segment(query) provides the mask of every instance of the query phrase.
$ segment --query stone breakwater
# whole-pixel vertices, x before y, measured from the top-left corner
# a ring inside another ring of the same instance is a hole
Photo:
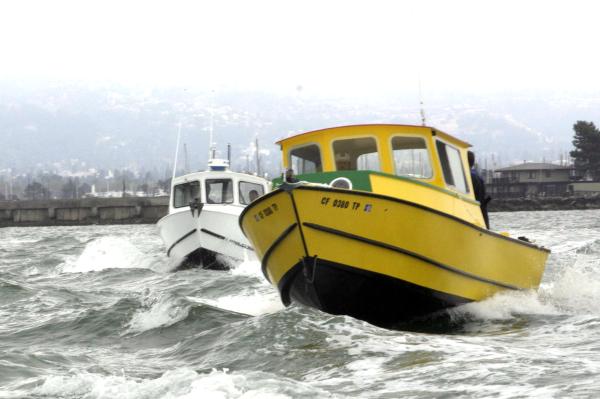
[[[89,198],[73,200],[40,200],[18,201],[0,201],[0,227],[23,226],[83,225],[104,224],[153,224],[168,213],[168,197],[126,197],[124,198]],[[544,210],[561,210],[600,209],[600,196],[594,197],[561,197],[541,198],[493,199],[488,206],[489,212],[533,211]]]
[[[168,213],[168,197],[127,197],[123,198],[88,198],[72,200],[38,200],[16,201],[0,201],[0,227],[19,226],[85,225],[100,224],[132,224],[155,223]]]
[[[488,206],[488,211],[493,212],[529,211],[560,210],[573,210],[600,209],[600,196],[593,197],[558,197],[534,198],[493,199]]]

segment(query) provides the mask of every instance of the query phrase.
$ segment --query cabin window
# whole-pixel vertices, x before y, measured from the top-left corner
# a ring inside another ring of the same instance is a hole
[[[336,170],[373,170],[380,171],[379,158],[376,142],[374,138],[366,137],[364,138],[358,138],[338,140],[333,142],[334,157],[336,166]]]
[[[246,205],[250,203],[260,196],[264,195],[264,187],[259,184],[242,181],[240,181],[239,186],[239,197],[240,203]]]
[[[200,182],[196,181],[175,185],[174,189],[173,204],[174,208],[181,208],[179,207],[189,206],[190,202],[196,199],[200,200]]]
[[[308,145],[292,149],[290,152],[289,166],[293,169],[295,174],[301,174],[322,172],[322,166],[320,148],[315,144]]]
[[[233,187],[232,180],[228,179],[208,179],[205,181],[206,189],[206,201],[208,204],[212,204],[233,203]]]
[[[392,138],[392,150],[396,175],[427,179],[431,178],[433,174],[430,159],[425,140],[419,137],[410,137],[398,136]]]
[[[453,187],[457,190],[465,193],[469,191],[467,185],[461,157],[459,150],[441,141],[436,141],[436,145],[445,181],[447,185]]]

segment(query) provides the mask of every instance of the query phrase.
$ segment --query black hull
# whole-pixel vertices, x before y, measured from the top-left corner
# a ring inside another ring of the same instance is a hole
[[[220,255],[215,252],[203,248],[199,248],[186,256],[182,262],[175,268],[175,271],[185,270],[195,268],[199,268],[211,270],[220,270],[225,271],[230,270],[229,263],[223,259],[225,255]],[[232,258],[230,261],[234,261]]]
[[[335,315],[347,315],[384,328],[393,328],[402,323],[451,307],[471,302],[467,299],[447,294],[383,275],[316,258],[306,257],[283,276],[278,285],[282,300],[286,305],[295,302]]]

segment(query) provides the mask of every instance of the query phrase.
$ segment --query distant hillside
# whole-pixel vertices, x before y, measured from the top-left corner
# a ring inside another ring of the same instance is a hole
[[[227,142],[232,143],[235,169],[244,168],[254,153],[254,136],[259,136],[263,166],[272,173],[278,172],[280,163],[278,149],[273,143],[279,138],[303,131],[344,124],[367,123],[398,123],[419,124],[420,118],[417,106],[399,98],[360,101],[306,98],[300,93],[294,97],[252,92],[228,92],[216,94],[180,89],[153,91],[131,90],[118,87],[107,88],[57,87],[40,90],[13,87],[4,87],[0,96],[0,169],[15,168],[22,170],[48,167],[74,160],[98,168],[167,169],[172,162],[178,123],[182,121],[182,143],[186,144],[191,169],[203,168],[208,152],[208,129],[213,111],[215,140],[224,154]],[[555,160],[571,148],[572,126],[578,119],[600,122],[600,99],[589,96],[517,96],[503,95],[492,98],[455,96],[435,99],[426,104],[427,123],[472,143],[481,160],[494,158],[500,165],[522,160]]]

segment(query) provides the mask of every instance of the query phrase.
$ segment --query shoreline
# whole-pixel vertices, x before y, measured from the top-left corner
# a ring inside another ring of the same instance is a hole
[[[14,201],[0,201],[0,228],[7,227],[38,227],[61,226],[108,225],[133,224],[154,224],[161,218],[167,215],[169,197],[127,197],[123,198],[88,198],[73,200],[36,200]],[[493,199],[488,206],[488,212],[550,211],[567,210],[583,210],[600,209],[600,196],[592,197],[564,197]]]
[[[583,210],[600,209],[600,196],[592,197],[551,197],[529,198],[497,199],[492,199],[488,206],[488,212],[506,212],[529,211],[548,211],[571,210]]]
[[[169,197],[125,197],[123,198],[89,198],[65,200],[36,200],[14,201],[0,201],[0,227],[19,227],[68,226],[126,224],[153,224],[168,213]]]

